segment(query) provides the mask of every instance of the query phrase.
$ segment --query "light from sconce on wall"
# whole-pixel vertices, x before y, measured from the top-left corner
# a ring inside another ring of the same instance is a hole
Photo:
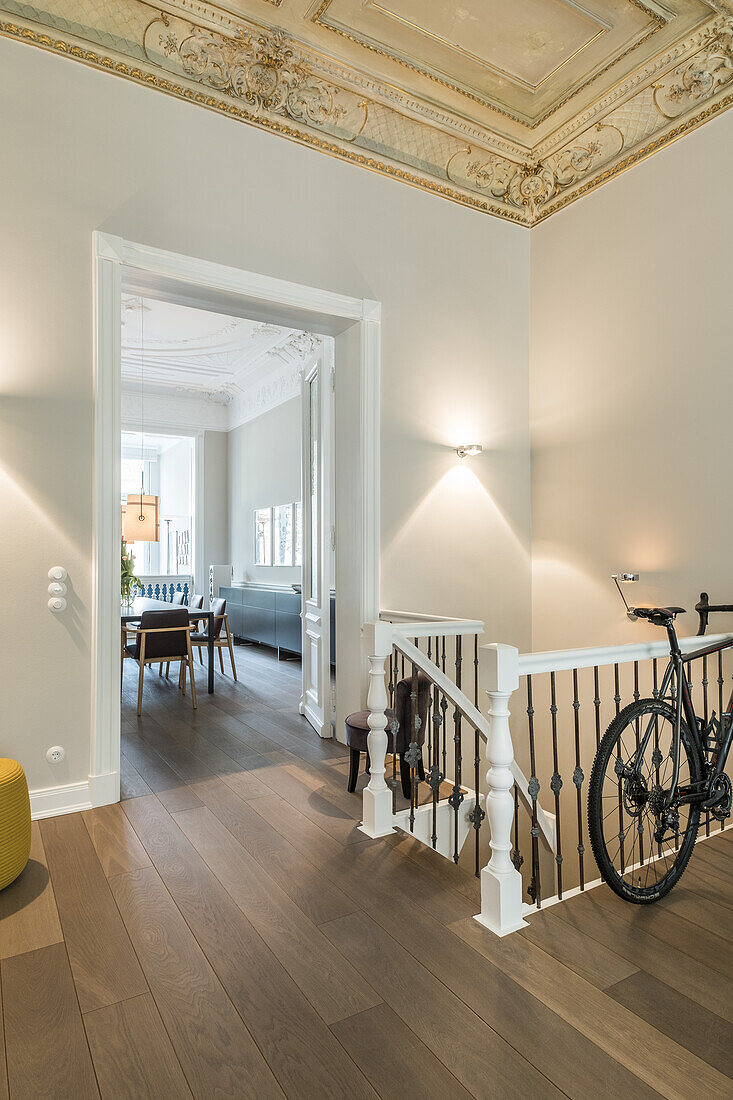
[[[463,459],[467,457],[473,457],[482,453],[483,449],[482,445],[473,443],[475,444],[470,444],[462,445],[456,448],[456,452],[459,458]]]

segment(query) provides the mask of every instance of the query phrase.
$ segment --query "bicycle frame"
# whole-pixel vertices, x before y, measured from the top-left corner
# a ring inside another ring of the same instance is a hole
[[[673,622],[666,627],[670,645],[670,660],[665,671],[658,696],[663,699],[675,676],[677,684],[674,744],[675,754],[672,782],[666,802],[667,806],[707,801],[714,780],[723,772],[733,740],[733,720],[728,723],[728,727],[713,760],[713,770],[705,775],[702,784],[687,788],[678,788],[681,748],[681,726],[683,713],[701,763],[705,765],[705,749],[700,734],[700,727],[694,707],[684,666],[694,660],[733,648],[733,639],[724,642],[702,647],[685,655],[681,653]],[[643,759],[652,731],[655,719],[651,718],[636,754],[637,760]],[[733,715],[733,690],[724,714]],[[723,713],[719,719],[723,723]]]

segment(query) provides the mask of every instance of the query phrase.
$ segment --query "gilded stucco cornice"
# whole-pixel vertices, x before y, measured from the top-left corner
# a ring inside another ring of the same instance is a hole
[[[34,45],[270,131],[320,151],[483,212],[530,227],[733,105],[733,19],[727,10],[652,61],[533,149],[432,104],[411,93],[327,58],[304,43],[258,19],[235,17],[231,9],[197,0],[173,0],[163,9],[135,0],[109,5],[99,1],[47,0],[45,13],[21,3],[0,0],[0,35]],[[258,0],[259,6],[274,8],[273,0]],[[78,22],[83,7],[89,25]]]

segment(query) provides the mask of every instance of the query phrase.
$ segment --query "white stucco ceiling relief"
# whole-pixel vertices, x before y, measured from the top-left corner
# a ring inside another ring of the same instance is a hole
[[[459,5],[437,0],[168,0],[154,9],[142,1],[44,0],[43,9],[15,0],[0,0],[0,33],[60,53],[228,115],[488,213],[530,226],[733,105],[733,0],[463,0]]]
[[[122,424],[139,423],[144,399],[145,419],[159,427],[226,431],[299,394],[302,370],[313,360],[321,340],[309,333],[155,299],[124,294],[122,302]]]

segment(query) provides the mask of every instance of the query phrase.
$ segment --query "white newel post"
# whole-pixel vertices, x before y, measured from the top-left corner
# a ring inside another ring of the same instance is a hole
[[[386,664],[392,653],[392,627],[390,623],[377,622],[364,625],[364,641],[370,667],[367,699],[369,732],[367,741],[370,759],[370,781],[363,791],[363,822],[359,828],[371,837],[386,836],[393,831],[392,794],[385,781],[385,761],[388,744],[386,731],[387,719],[385,712],[388,702],[385,680]]]
[[[498,935],[503,936],[527,924],[522,915],[522,878],[511,862],[511,834],[514,812],[512,763],[513,749],[510,731],[508,702],[518,685],[518,650],[513,647],[495,643],[481,647],[482,678],[489,698],[488,716],[490,729],[486,752],[488,766],[486,810],[490,829],[490,845],[492,853],[489,864],[481,870],[481,913],[475,919]]]

